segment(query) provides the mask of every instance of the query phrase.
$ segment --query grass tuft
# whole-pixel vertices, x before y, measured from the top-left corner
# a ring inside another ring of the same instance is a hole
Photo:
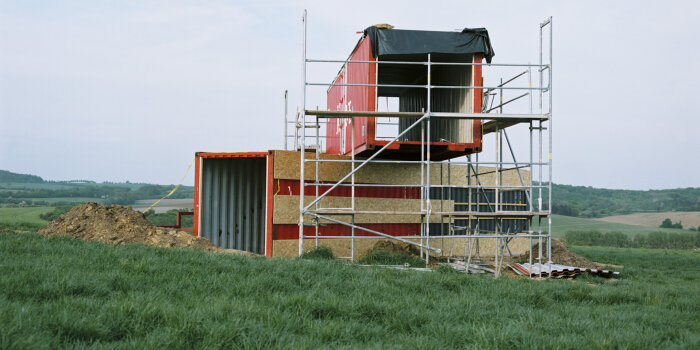
[[[323,246],[319,246],[305,252],[300,256],[301,259],[318,260],[330,260],[335,259],[335,257],[331,249],[331,248]]]
[[[392,253],[382,249],[374,248],[366,253],[366,255],[359,259],[358,263],[362,264],[377,265],[403,265],[407,264],[412,267],[425,267],[425,261],[418,257],[404,254]]]

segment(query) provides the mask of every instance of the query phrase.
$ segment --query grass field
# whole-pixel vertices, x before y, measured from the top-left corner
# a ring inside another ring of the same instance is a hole
[[[615,223],[632,224],[651,226],[659,226],[664,219],[669,218],[673,223],[682,222],[683,228],[696,227],[700,226],[700,212],[685,212],[675,211],[673,212],[647,213],[637,213],[633,214],[612,216],[595,219],[598,221],[602,221]]]
[[[48,207],[29,207],[7,208],[0,208],[0,225],[5,225],[22,223],[37,224],[45,224],[48,222],[42,219],[38,216],[51,211],[55,208],[46,206]]]
[[[552,216],[553,235],[557,237],[563,237],[566,231],[581,230],[597,230],[603,232],[618,231],[628,235],[634,235],[638,233],[645,233],[657,231],[674,232],[687,232],[687,231],[675,229],[663,229],[658,227],[658,225],[654,226],[633,225],[620,223],[600,221],[596,219],[592,219],[557,215]]]
[[[595,261],[621,265],[621,278],[614,283],[595,278],[538,281],[462,274],[448,270],[421,272],[364,267],[336,261],[266,259],[135,245],[114,247],[103,244],[27,234],[0,234],[0,325],[0,348],[81,348],[87,346],[141,348],[451,348],[690,348],[700,348],[700,268],[700,252],[584,247],[574,249]]]

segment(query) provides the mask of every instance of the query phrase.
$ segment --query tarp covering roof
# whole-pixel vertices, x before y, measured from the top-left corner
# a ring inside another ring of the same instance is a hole
[[[375,58],[387,60],[407,55],[426,54],[462,55],[467,54],[482,53],[489,64],[495,53],[491,45],[488,32],[485,28],[476,28],[472,29],[466,28],[460,32],[431,31],[388,29],[373,27],[365,28],[365,33],[371,40],[372,53]]]

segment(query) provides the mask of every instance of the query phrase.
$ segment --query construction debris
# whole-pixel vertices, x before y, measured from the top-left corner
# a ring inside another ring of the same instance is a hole
[[[254,255],[253,253],[229,249],[223,249],[212,244],[208,239],[196,237],[189,233],[173,229],[161,228],[155,226],[146,219],[143,214],[130,208],[115,205],[105,206],[92,202],[76,206],[67,213],[41,228],[37,233],[47,236],[65,236],[88,241],[95,241],[117,245],[136,243],[153,246],[162,247],[192,248],[215,252],[227,252]]]
[[[549,277],[549,276],[557,278],[572,278],[580,274],[586,273],[608,278],[619,275],[619,272],[607,270],[594,269],[556,264],[544,264],[536,263],[532,264],[526,263],[521,264],[516,263],[509,265],[517,274],[525,276],[536,277]]]

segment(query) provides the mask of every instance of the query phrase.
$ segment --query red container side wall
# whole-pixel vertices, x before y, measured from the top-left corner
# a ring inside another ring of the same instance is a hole
[[[354,119],[354,136],[352,132],[352,119],[347,118],[343,119],[333,118],[328,120],[327,131],[326,152],[332,154],[340,154],[351,155],[353,150],[351,145],[354,138],[354,148],[356,153],[373,146],[375,130],[374,118],[363,117]],[[362,86],[333,86],[328,90],[327,99],[327,110],[372,111],[376,111],[376,87]],[[360,84],[376,84],[376,65],[369,63],[347,63],[333,83]],[[370,37],[364,37],[358,44],[350,57],[350,61],[375,61],[371,53]]]

